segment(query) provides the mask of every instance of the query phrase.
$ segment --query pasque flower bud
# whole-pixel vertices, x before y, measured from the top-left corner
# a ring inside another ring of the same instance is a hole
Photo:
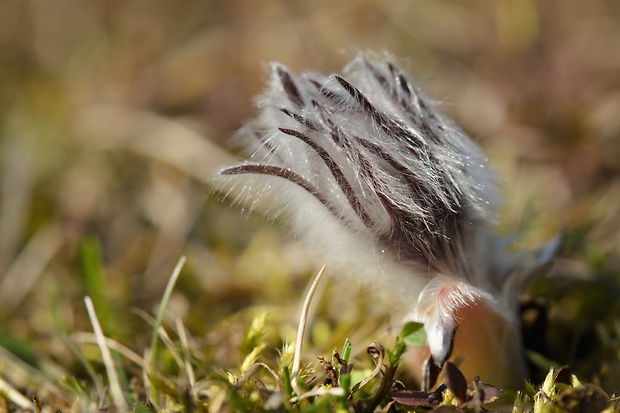
[[[281,64],[272,64],[269,85],[258,101],[261,113],[239,133],[247,140],[250,157],[246,162],[222,168],[218,173],[237,188],[236,194],[253,204],[268,192],[270,201],[278,205],[273,212],[287,214],[297,237],[308,244],[323,262],[398,292],[409,312],[406,318],[424,323],[427,334],[428,350],[415,354],[428,387],[432,384],[432,373],[450,358],[462,360],[461,369],[467,376],[480,375],[482,380],[500,386],[517,387],[526,375],[517,311],[517,299],[529,277],[551,260],[559,242],[559,238],[536,250],[517,253],[507,251],[508,240],[492,233],[499,198],[492,173],[484,155],[469,137],[436,109],[389,57],[360,54],[344,69],[342,76],[305,73],[295,76]]]

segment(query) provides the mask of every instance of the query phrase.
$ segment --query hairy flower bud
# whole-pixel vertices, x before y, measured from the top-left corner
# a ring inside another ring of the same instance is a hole
[[[258,101],[261,113],[239,133],[249,142],[249,161],[222,168],[218,173],[236,187],[241,198],[255,203],[266,193],[290,219],[297,237],[310,245],[326,263],[395,289],[411,307],[408,318],[425,323],[431,360],[440,367],[450,356],[463,358],[463,372],[482,376],[493,369],[503,369],[502,374],[489,374],[500,385],[513,386],[523,379],[526,370],[520,342],[517,315],[517,299],[529,274],[552,259],[559,241],[555,240],[538,250],[518,254],[506,252],[507,241],[493,234],[498,198],[492,173],[482,152],[466,134],[437,110],[390,58],[364,54],[356,57],[344,70],[342,76],[305,73],[295,76],[280,64],[272,64],[269,85]]]

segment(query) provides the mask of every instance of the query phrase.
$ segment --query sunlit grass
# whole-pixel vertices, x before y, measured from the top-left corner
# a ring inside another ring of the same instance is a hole
[[[278,325],[269,321],[269,312],[260,312],[250,319],[237,343],[237,355],[228,367],[218,366],[203,358],[199,349],[190,345],[197,338],[188,336],[181,320],[177,318],[173,324],[165,325],[166,311],[178,279],[182,277],[184,258],[180,259],[172,274],[151,326],[152,336],[150,345],[140,350],[141,356],[121,343],[106,337],[91,298],[86,297],[86,305],[94,333],[74,333],[66,342],[86,368],[88,380],[67,376],[58,371],[45,377],[57,388],[55,397],[39,396],[36,390],[31,398],[4,380],[0,381],[0,390],[4,408],[41,411],[55,410],[90,411],[96,409],[143,412],[156,411],[246,411],[265,410],[306,412],[325,411],[375,411],[380,408],[417,411],[451,406],[452,411],[480,411],[481,406],[490,411],[537,412],[620,411],[620,400],[594,384],[582,381],[570,368],[551,368],[540,384],[525,382],[522,391],[502,395],[492,388],[475,381],[469,387],[454,365],[444,372],[443,380],[447,385],[427,394],[397,380],[402,355],[410,348],[422,346],[425,341],[423,326],[413,323],[407,324],[397,336],[384,338],[385,344],[375,340],[371,343],[333,342],[334,349],[317,360],[308,360],[308,353],[316,353],[316,349],[302,350],[304,346],[282,341],[280,348],[274,348],[268,331]],[[314,293],[310,288],[300,316],[298,333],[314,328],[308,321],[308,309]],[[14,371],[26,375],[32,368],[18,358],[5,359]],[[45,382],[31,376],[32,383],[44,394]],[[367,357],[358,353],[352,360],[352,349],[367,346]],[[96,344],[99,351],[93,354],[88,344]],[[323,269],[313,283],[314,289],[319,284]],[[230,318],[227,323],[238,323],[243,320]],[[335,347],[342,344],[342,351],[336,352]],[[158,349],[159,339],[166,345]],[[305,341],[303,334],[296,336]]]

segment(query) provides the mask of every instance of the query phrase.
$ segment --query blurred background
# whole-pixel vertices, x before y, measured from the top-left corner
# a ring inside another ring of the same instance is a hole
[[[357,50],[389,51],[398,57],[423,90],[485,149],[498,175],[505,201],[499,231],[519,231],[518,245],[533,247],[567,228],[567,243],[550,278],[534,283],[528,299],[536,303],[531,346],[540,357],[577,366],[584,375],[609,389],[620,388],[620,379],[611,373],[618,365],[620,275],[620,3],[613,0],[570,2],[541,0],[453,1],[314,0],[231,1],[5,0],[0,3],[0,346],[43,369],[48,364],[70,369],[74,362],[60,337],[91,328],[85,316],[83,296],[92,295],[108,334],[138,349],[148,341],[149,327],[134,309],[153,310],[180,255],[189,257],[169,310],[183,319],[208,361],[224,366],[232,355],[220,345],[234,343],[238,328],[231,320],[250,318],[256,308],[275,308],[270,319],[289,321],[273,337],[293,336],[296,310],[284,312],[280,309],[297,306],[308,276],[318,265],[306,262],[282,229],[257,216],[248,216],[213,194],[209,181],[215,168],[235,159],[225,142],[255,112],[253,97],[263,89],[268,61],[280,61],[294,71],[338,72]],[[355,319],[361,308],[375,308],[363,300],[354,307],[328,291],[322,300],[334,303],[325,309],[326,328],[340,328],[340,317]],[[315,331],[312,341],[329,352],[334,343]],[[341,328],[343,337],[357,322],[367,334],[374,327],[357,320]]]

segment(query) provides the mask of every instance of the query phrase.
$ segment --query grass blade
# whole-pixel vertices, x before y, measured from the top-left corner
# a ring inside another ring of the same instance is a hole
[[[181,256],[175,267],[167,284],[158,309],[151,342],[150,367],[150,374],[152,375],[155,373],[157,365],[157,350],[159,335],[159,330],[163,322],[165,311],[168,305],[177,280],[184,265],[186,260],[186,256]],[[153,385],[151,387],[151,402],[157,407],[157,399]]]
[[[89,317],[95,334],[97,338],[97,343],[101,352],[104,365],[109,381],[112,398],[120,412],[128,412],[131,410],[126,402],[114,364],[111,353],[107,345],[106,338],[104,335],[97,317],[93,303],[91,298],[87,296],[84,300],[86,305]]]
[[[315,278],[308,292],[303,305],[298,327],[296,344],[291,375],[292,385],[299,397],[299,390],[297,384],[297,377],[299,373],[301,364],[301,354],[302,350],[306,324],[309,310],[314,294],[325,272],[325,266],[323,266]]]

